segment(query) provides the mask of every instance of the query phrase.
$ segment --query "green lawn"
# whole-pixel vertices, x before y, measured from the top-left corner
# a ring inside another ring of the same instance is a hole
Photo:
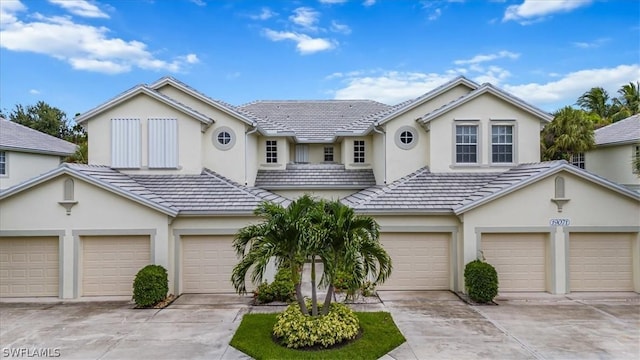
[[[249,314],[245,315],[239,327],[231,341],[230,345],[258,360],[275,359],[346,359],[350,360],[357,359],[377,359],[406,341],[404,337],[400,332],[388,312],[357,312],[363,335],[358,339],[346,345],[334,349],[314,351],[310,351],[290,349],[279,345],[273,341],[271,333],[278,314]]]

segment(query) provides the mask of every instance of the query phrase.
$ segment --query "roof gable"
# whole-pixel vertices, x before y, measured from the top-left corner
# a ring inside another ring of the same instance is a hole
[[[167,105],[207,125],[213,123],[212,119],[201,113],[194,110],[189,107],[174,100],[144,85],[138,85],[120,94],[114,98],[82,114],[75,118],[77,123],[81,124],[102,113],[117,106],[122,103],[138,95],[142,95],[150,97]]]
[[[446,113],[463,105],[485,94],[489,93],[502,100],[531,114],[537,117],[542,121],[549,122],[553,119],[552,115],[500,89],[488,83],[485,83],[480,87],[472,91],[468,94],[457,99],[425,115],[417,120],[420,123],[424,125]]]
[[[632,143],[636,143],[640,141],[640,114],[637,114],[595,130],[594,132],[596,145],[611,145]]]
[[[25,152],[42,154],[60,156],[69,156],[75,153],[77,146],[74,144],[50,135],[41,132],[11,121],[5,119],[0,117],[0,149],[21,152]]]

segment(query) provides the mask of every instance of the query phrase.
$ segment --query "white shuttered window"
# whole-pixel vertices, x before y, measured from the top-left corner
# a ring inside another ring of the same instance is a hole
[[[149,118],[148,125],[149,134],[148,138],[149,146],[149,168],[178,168],[177,144],[178,140],[177,133],[177,119]]]
[[[141,158],[141,140],[140,119],[111,119],[111,154],[112,162],[111,166],[115,168],[140,168]]]

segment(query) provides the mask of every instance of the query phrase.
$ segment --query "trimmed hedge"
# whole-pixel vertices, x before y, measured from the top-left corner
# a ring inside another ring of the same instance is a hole
[[[166,298],[168,291],[168,277],[167,270],[163,267],[159,265],[147,265],[138,272],[133,283],[133,299],[138,307],[152,307]]]
[[[297,303],[291,305],[282,313],[278,315],[276,323],[273,329],[273,335],[280,340],[282,344],[289,348],[308,348],[318,346],[322,348],[326,348],[354,338],[357,336],[360,329],[359,320],[353,311],[345,305],[333,302],[330,306],[329,314],[322,316],[311,316],[302,314]],[[307,306],[311,306],[309,301]]]
[[[464,273],[465,281],[465,287],[470,298],[474,301],[480,303],[487,303],[492,301],[498,293],[498,276],[496,270],[491,264],[478,260],[474,260],[466,265]]]

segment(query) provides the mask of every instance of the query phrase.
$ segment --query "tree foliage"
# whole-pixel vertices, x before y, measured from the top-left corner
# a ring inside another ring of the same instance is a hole
[[[587,151],[591,149],[595,146],[594,131],[594,123],[598,121],[597,117],[582,110],[578,110],[568,106],[561,109],[554,114],[554,120],[545,126],[541,133],[541,146],[542,160],[546,161],[551,160],[569,160],[571,155]]]
[[[611,98],[605,89],[601,87],[596,87],[592,88],[581,95],[576,102],[581,109],[590,114],[597,116],[598,120],[595,126],[603,126],[623,119],[636,114],[640,113],[640,82],[631,82],[620,87],[617,92],[620,96]]]
[[[346,269],[353,274],[355,279],[362,282],[371,275],[381,284],[390,276],[392,267],[391,259],[379,242],[379,226],[371,217],[357,216],[351,208],[336,201],[316,201],[307,194],[292,202],[287,208],[280,205],[264,202],[255,211],[255,215],[264,219],[261,223],[249,225],[239,230],[234,241],[234,247],[241,260],[234,268],[231,280],[238,293],[246,293],[245,279],[250,270],[250,278],[253,283],[261,283],[268,263],[273,258],[278,266],[283,265],[291,269],[298,305],[304,315],[316,315],[320,313],[316,292],[316,283],[327,286],[327,293],[322,310],[323,315],[328,313],[338,271]],[[302,267],[308,259],[311,263],[311,281],[312,293],[310,312],[301,293]],[[317,282],[315,267],[316,258],[322,263],[324,270],[321,279]]]
[[[86,131],[79,124],[71,124],[68,120],[65,112],[42,101],[38,101],[35,105],[30,105],[24,106],[18,103],[15,107],[8,115],[0,114],[9,120],[47,134],[73,143],[79,145],[76,153],[66,159],[67,162],[74,162],[87,163],[88,159],[87,152],[88,152],[87,135]]]

